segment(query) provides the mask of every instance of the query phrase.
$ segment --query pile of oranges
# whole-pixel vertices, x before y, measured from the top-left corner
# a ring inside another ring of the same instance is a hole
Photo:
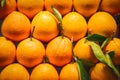
[[[113,60],[113,62],[116,66],[120,66],[120,40],[118,37],[119,30],[117,22],[120,23],[120,21],[115,19],[115,16],[120,14],[120,0],[59,0],[61,1],[55,0],[0,0],[1,5],[0,6],[0,63],[0,80],[80,80],[80,77],[78,73],[78,69],[76,64],[72,56],[76,56],[80,59],[87,62],[95,64],[87,70],[89,74],[91,80],[117,80],[116,76],[110,68],[106,65],[100,62],[95,56],[92,51],[88,41],[86,40],[86,36],[94,34],[98,34],[108,38],[112,37],[111,41],[103,48],[103,51],[106,52],[114,51],[115,53]],[[53,7],[59,11],[60,15],[58,17],[54,14]]]

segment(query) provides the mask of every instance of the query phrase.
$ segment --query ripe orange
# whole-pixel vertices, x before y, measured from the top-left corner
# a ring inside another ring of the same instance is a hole
[[[30,33],[30,22],[28,18],[24,15],[19,12],[15,11],[13,12],[6,17],[3,22],[1,27],[1,31],[3,35],[9,39],[14,40],[12,41],[17,41],[17,42],[22,40],[28,37]]]
[[[72,44],[70,40],[66,37],[59,36],[57,37],[48,43],[46,49],[46,55],[50,63],[55,65],[56,66],[63,66],[71,61],[72,57]]]
[[[66,65],[65,65],[60,72],[60,80],[79,80],[79,76],[78,73],[79,75],[76,63],[71,63]]]
[[[98,34],[106,37],[110,37],[116,35],[117,29],[117,25],[115,20],[109,13],[105,12],[98,12],[96,13],[89,19],[88,24],[88,32],[91,34]]]
[[[2,70],[1,75],[1,80],[29,80],[29,74],[27,70],[25,69],[27,68],[25,68],[21,65],[17,63],[13,63],[15,64],[11,64],[7,66]]]
[[[102,63],[98,63],[90,69],[90,76],[91,80],[118,80],[116,76],[112,70],[106,65]]]
[[[102,0],[102,2],[100,8],[102,11],[108,12],[113,15],[116,15],[114,14],[120,13],[120,0]]]
[[[115,53],[114,58],[113,56],[113,61],[115,65],[120,65],[120,39],[118,38],[112,38],[114,39],[110,41],[105,48],[105,52],[107,52],[114,51]]]
[[[15,60],[16,49],[15,44],[11,41],[7,39],[4,37],[0,37],[0,67],[4,67],[9,64],[13,63]]]
[[[30,79],[31,80],[59,80],[59,77],[57,71],[54,67],[55,66],[51,66],[53,65],[46,63],[42,63],[44,64],[40,64],[34,68],[31,74]]]
[[[86,35],[87,29],[87,23],[84,17],[78,13],[76,12],[71,12],[69,13],[63,17],[62,23],[64,31],[64,35],[70,38],[70,40],[73,36],[73,40],[76,41],[80,39],[81,38],[82,38]]]
[[[4,7],[1,7],[1,4],[0,7],[0,19],[2,19],[6,17],[7,15],[16,10],[16,0],[6,0]],[[0,0],[0,4],[1,3],[1,0]]]
[[[17,0],[17,5],[18,11],[24,14],[30,19],[31,19],[39,12],[43,10],[44,6],[44,0]]]
[[[53,12],[51,8],[51,6],[55,7],[61,14],[62,15],[64,15],[70,12],[72,8],[72,0],[58,0],[60,1],[56,0],[45,0],[45,9],[48,11]]]
[[[33,37],[34,37],[39,40],[46,42],[47,42],[54,38],[58,35],[59,31],[57,26],[58,24],[58,22],[55,16],[51,13],[47,11],[42,11],[40,12],[33,18],[32,23],[32,30],[35,25],[35,31],[34,29]]]
[[[89,17],[95,13],[96,13],[99,7],[100,1],[102,0],[73,0],[73,6],[77,12],[81,14],[86,17]]]
[[[19,43],[17,47],[17,54],[16,52],[17,61],[21,64],[27,67],[31,67],[30,68],[35,66],[42,62],[43,60],[44,55],[45,57],[45,50],[44,46],[41,42],[36,39],[32,38],[32,40],[29,38],[28,38],[24,40]]]
[[[98,62],[97,58],[95,56],[92,51],[88,41],[84,38],[80,39],[75,45],[73,51],[75,56],[76,56],[80,59],[91,62],[96,63]]]

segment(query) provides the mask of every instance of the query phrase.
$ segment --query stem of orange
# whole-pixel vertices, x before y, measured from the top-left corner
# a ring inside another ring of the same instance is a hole
[[[72,11],[73,12],[75,12],[75,8],[73,6]]]
[[[73,35],[71,39],[72,47],[72,63],[76,62],[75,61],[75,57],[76,58],[73,51],[74,44],[73,41]]]
[[[62,23],[59,23],[59,26],[60,34],[62,37],[63,39],[64,37],[64,32],[63,28]]]
[[[100,11],[100,7],[103,0],[100,0],[99,7],[98,5],[98,10],[96,11]]]
[[[33,35],[35,28],[35,26],[34,26],[30,36],[31,41],[32,41]]]
[[[43,63],[48,63],[49,61],[47,57],[46,56],[42,57],[44,58],[43,61]]]

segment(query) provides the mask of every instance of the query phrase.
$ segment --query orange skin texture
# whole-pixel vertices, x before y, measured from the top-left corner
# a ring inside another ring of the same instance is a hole
[[[103,0],[100,7],[101,10],[109,13],[113,15],[115,15],[119,13],[120,13],[120,0]]]
[[[13,12],[6,17],[3,22],[1,27],[1,31],[3,35],[4,36],[11,40],[16,41],[14,42],[18,42],[26,38],[30,35],[30,29],[31,25],[29,19],[24,15],[19,12],[15,11]]]
[[[98,12],[96,13],[92,16],[91,17],[88,22],[88,32],[91,34],[97,34],[107,37],[115,36],[117,32],[117,24],[115,20],[112,16],[113,15],[108,14],[110,13],[104,12]]]
[[[115,54],[113,58],[113,63],[116,65],[120,65],[120,39],[118,38],[113,38],[107,45],[105,48],[105,51],[110,52],[110,51],[114,51],[115,53]]]
[[[0,5],[0,19],[3,19],[4,18],[9,14],[14,11],[16,11],[16,7],[17,9],[16,4],[16,0],[6,0],[5,6],[2,8]],[[1,3],[1,0],[0,1]]]
[[[47,11],[42,11],[38,13],[33,19],[31,25],[32,23],[31,30],[32,30],[35,25],[35,31],[34,29],[33,37],[35,37],[35,38],[44,42],[47,42],[51,40],[57,36],[59,32],[57,25],[58,25],[58,22],[55,16],[51,13]]]
[[[59,76],[56,69],[55,68],[55,67],[50,64],[46,63],[42,63],[44,64],[40,64],[34,68],[31,74],[30,79],[31,80],[59,80]]]
[[[63,31],[65,36],[69,37],[71,40],[72,36],[74,41],[80,40],[79,39],[84,37],[86,35],[87,29],[87,23],[84,17],[78,13],[76,12],[71,12],[69,13],[63,17],[62,24],[64,30]]]
[[[4,37],[0,37],[0,67],[4,67],[9,64],[13,63],[15,61],[16,49],[15,44],[11,41],[7,39]]]
[[[71,61],[72,57],[72,45],[71,41],[67,38],[65,37],[59,36],[55,38],[47,44],[46,51],[46,56],[51,64],[55,65],[56,66],[63,66]]]
[[[30,19],[31,19],[38,13],[43,10],[44,6],[44,0],[17,0],[17,5],[18,11],[24,14]]]
[[[93,15],[93,14],[97,12],[99,5],[101,0],[73,0],[73,6],[77,12],[81,14],[85,17],[89,17]]]
[[[78,73],[79,75],[77,65],[76,63],[71,63],[66,65],[61,69],[60,74],[60,80],[79,80],[79,77]]]
[[[97,63],[98,61],[94,54],[93,53],[90,46],[88,41],[84,38],[83,38],[79,40],[75,45],[73,49],[74,55],[78,57],[80,59],[94,63]]]
[[[98,63],[90,69],[90,76],[91,80],[118,80],[116,76],[112,70],[106,65],[102,63]]]
[[[2,70],[1,75],[1,80],[29,80],[30,75],[29,74],[25,67],[17,63],[13,63],[15,64],[11,64],[7,66]]]
[[[31,68],[37,65],[43,61],[43,57],[45,56],[45,50],[44,46],[41,42],[34,38],[32,38],[32,40],[29,38],[28,38],[24,40],[19,43],[17,47],[17,54],[16,52],[17,61],[23,65],[29,68]]]
[[[45,0],[45,10],[52,12],[53,12],[51,8],[51,6],[55,7],[61,14],[62,15],[64,15],[68,13],[72,10],[72,0],[59,0],[61,1],[55,0]]]

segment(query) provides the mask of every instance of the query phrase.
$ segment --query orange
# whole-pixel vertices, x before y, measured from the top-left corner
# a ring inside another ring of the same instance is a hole
[[[30,22],[28,18],[26,16],[19,12],[15,11],[13,12],[6,17],[3,22],[1,27],[1,31],[3,35],[9,39],[10,39],[17,42],[22,40],[28,37],[30,33]]]
[[[31,74],[30,79],[31,80],[59,80],[59,77],[57,71],[54,66],[51,66],[53,65],[46,63],[42,63],[44,64],[40,64],[34,68]]]
[[[47,42],[54,38],[58,35],[59,31],[57,25],[58,25],[58,21],[57,20],[53,14],[47,11],[42,11],[40,12],[33,18],[32,23],[32,30],[35,25],[35,31],[34,29],[33,37],[35,37],[35,38],[44,42]]]
[[[69,13],[63,17],[62,24],[64,30],[63,31],[65,36],[69,37],[71,40],[72,36],[74,41],[80,40],[79,39],[84,37],[86,35],[87,29],[87,23],[84,17],[78,13],[76,12],[71,12]]]
[[[30,68],[35,66],[42,62],[43,60],[43,56],[45,56],[45,50],[44,46],[41,42],[36,39],[32,38],[32,41],[31,38],[28,38],[24,40],[19,43],[17,47],[17,54],[16,52],[17,61],[21,64],[27,67],[31,67]]]
[[[16,49],[15,44],[11,41],[7,39],[4,37],[0,37],[0,67],[4,67],[9,64],[13,63],[15,61]]]
[[[97,58],[95,56],[92,51],[88,41],[84,38],[83,38],[79,40],[75,45],[73,49],[74,55],[78,57],[79,59],[91,62],[96,63],[98,62]]]
[[[100,1],[102,0],[73,0],[73,6],[77,12],[84,16],[85,17],[89,17],[95,13],[96,13],[99,7]]]
[[[113,61],[115,65],[120,65],[120,39],[118,38],[113,38],[107,45],[105,48],[105,52],[107,52],[114,51],[115,53],[114,58],[113,56]]]
[[[79,77],[78,73],[79,75],[77,65],[76,63],[71,63],[66,65],[61,69],[60,74],[60,80],[79,80]]]
[[[43,10],[44,6],[44,0],[17,0],[17,5],[18,11],[24,14],[30,19],[31,19],[39,12]]]
[[[27,70],[25,69],[27,68],[25,68],[21,65],[17,63],[13,63],[15,64],[11,64],[7,66],[2,70],[1,75],[1,80],[29,80],[29,74]]]
[[[50,63],[55,65],[56,66],[63,66],[71,61],[72,57],[72,44],[70,40],[66,37],[59,36],[55,38],[47,44],[46,51],[46,55]]]
[[[45,9],[48,11],[53,12],[51,8],[51,6],[55,7],[61,14],[62,15],[64,15],[70,12],[72,8],[72,0],[58,0],[60,1],[56,0],[45,0]]]
[[[120,13],[120,0],[102,0],[102,2],[100,8],[102,11],[108,12],[113,15]]]
[[[112,70],[106,65],[102,63],[98,63],[90,69],[90,76],[91,80],[118,80],[116,76]]]
[[[106,37],[110,37],[116,35],[117,29],[117,24],[114,18],[115,17],[111,17],[113,16],[106,12],[98,12],[96,13],[89,19],[88,24],[88,32],[91,34],[98,34]]]
[[[1,4],[0,7],[0,19],[2,19],[6,17],[7,15],[16,10],[16,0],[6,0],[4,7],[1,7]],[[0,0],[0,4],[1,3],[1,0]]]

